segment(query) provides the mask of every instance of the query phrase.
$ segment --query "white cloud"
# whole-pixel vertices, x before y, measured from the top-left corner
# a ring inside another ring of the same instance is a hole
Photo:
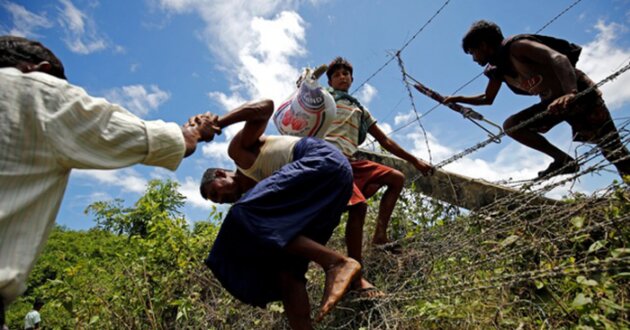
[[[138,173],[138,172],[131,168],[124,168],[126,169],[112,170],[73,170],[73,176],[95,180],[97,182],[102,185],[121,188],[125,191],[136,193],[142,193],[146,190],[147,180]]]
[[[217,204],[215,204],[211,201],[203,199],[199,191],[199,182],[197,182],[190,177],[186,177],[183,183],[180,184],[179,192],[186,197],[187,204],[193,207],[198,208],[209,210],[212,209],[212,206]]]
[[[6,31],[2,29],[1,33],[6,34],[25,37],[35,37],[38,35],[34,32],[41,28],[51,28],[54,24],[49,21],[45,14],[46,13],[38,14],[29,11],[24,7],[18,4],[6,1],[8,2],[3,2],[3,7],[11,14],[13,21],[13,26],[10,30]]]
[[[216,91],[209,94],[217,102],[230,109],[248,99],[271,98],[278,104],[288,96],[295,88],[294,83],[301,71],[291,65],[291,60],[307,53],[304,45],[305,35],[304,20],[293,10],[300,2],[288,0],[257,1],[235,0],[204,1],[200,0],[162,0],[158,2],[162,9],[176,13],[198,13],[206,23],[203,36],[210,50],[218,57],[227,76],[232,76],[230,95]]]
[[[108,45],[107,41],[97,32],[96,25],[92,18],[80,10],[73,4],[71,0],[58,0],[64,8],[59,8],[59,23],[65,30],[66,35],[64,40],[69,49],[75,53],[84,54],[88,54],[106,49]]]
[[[214,141],[203,145],[202,149],[202,153],[204,157],[213,161],[212,166],[215,167],[234,168],[233,161],[229,157],[227,151],[229,142],[214,142]]]
[[[152,85],[148,86],[148,91],[143,85],[130,85],[110,90],[105,93],[105,97],[112,102],[119,104],[139,116],[143,116],[156,109],[170,98],[170,93],[162,90],[157,85]]]
[[[361,103],[367,107],[369,106],[369,104],[376,95],[377,93],[377,89],[371,85],[366,83],[362,88],[358,91],[357,98]]]
[[[625,49],[616,44],[619,34],[627,33],[627,29],[622,25],[614,23],[607,24],[600,20],[595,27],[599,32],[594,40],[584,46],[580,59],[576,66],[581,69],[590,76],[593,81],[598,82],[615,72],[630,62],[630,49]],[[626,87],[630,85],[630,73],[626,72],[613,81],[607,83],[601,88],[605,100],[607,104],[612,110],[617,109],[630,101],[630,89]]]

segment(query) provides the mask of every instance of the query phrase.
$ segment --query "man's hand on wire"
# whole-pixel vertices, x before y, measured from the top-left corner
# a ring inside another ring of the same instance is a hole
[[[435,169],[429,164],[421,160],[416,158],[416,162],[413,163],[414,167],[421,172],[424,176],[428,176],[433,174]]]

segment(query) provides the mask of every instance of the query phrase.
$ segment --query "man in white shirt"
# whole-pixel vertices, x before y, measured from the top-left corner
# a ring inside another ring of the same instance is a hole
[[[4,308],[26,289],[25,282],[53,226],[72,168],[95,169],[116,169],[140,163],[175,170],[183,158],[193,153],[199,141],[211,141],[215,133],[214,114],[199,115],[181,127],[177,124],[160,121],[144,121],[119,106],[89,95],[81,88],[67,82],[62,62],[41,43],[23,38],[10,36],[0,36],[0,132],[0,326],[4,324]]]
[[[41,317],[39,312],[45,303],[41,299],[36,299],[33,305],[33,309],[26,314],[24,321],[24,329],[29,330],[40,329]]]

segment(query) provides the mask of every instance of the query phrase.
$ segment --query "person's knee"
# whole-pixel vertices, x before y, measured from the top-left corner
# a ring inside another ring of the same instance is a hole
[[[348,214],[348,225],[363,225],[367,211],[368,206],[366,202],[362,202],[360,203],[359,203],[349,207]]]
[[[512,128],[518,125],[518,120],[514,117],[516,116],[510,116],[504,121],[503,125],[503,129],[508,136],[511,136],[516,132],[512,131]]]
[[[395,190],[402,190],[403,186],[404,186],[405,176],[403,173],[397,170],[394,170],[388,174],[388,185],[387,183],[388,188]]]

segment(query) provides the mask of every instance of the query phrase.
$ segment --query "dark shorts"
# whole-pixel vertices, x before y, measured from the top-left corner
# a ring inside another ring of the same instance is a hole
[[[307,237],[325,246],[339,222],[340,217],[352,193],[352,170],[346,157],[325,141],[313,138],[304,138],[295,146],[293,161],[279,169],[270,176],[261,181],[232,206],[224,220],[206,263],[227,291],[244,303],[264,307],[268,302],[281,300],[280,272],[288,272],[304,282],[309,260],[285,253],[283,249],[291,240],[300,235]]]
[[[571,126],[573,141],[595,143],[602,137],[616,129],[609,112],[601,96],[601,92],[597,89],[581,97],[564,111],[557,113],[550,113],[531,123],[525,126],[524,129],[529,129],[541,133],[545,133],[558,124],[565,121]],[[546,111],[551,101],[542,101],[509,117],[508,121],[519,123],[527,120],[542,112]],[[583,72],[576,70],[578,82],[578,90],[582,91],[594,85],[594,82],[587,77]]]

